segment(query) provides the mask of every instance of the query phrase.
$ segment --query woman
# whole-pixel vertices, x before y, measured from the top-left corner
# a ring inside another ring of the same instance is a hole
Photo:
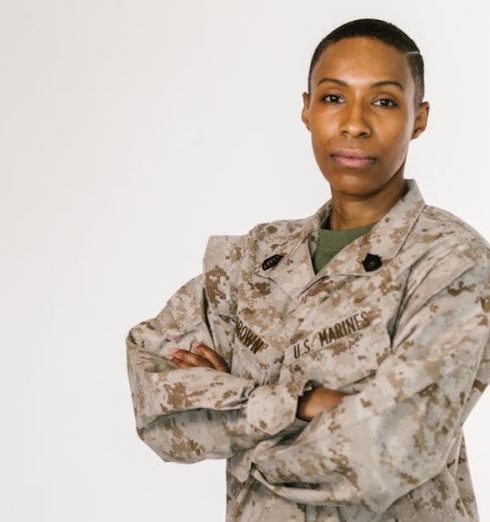
[[[127,337],[128,367],[138,434],[164,461],[194,462],[209,458],[227,458],[227,521],[477,521],[478,517],[466,456],[462,425],[490,379],[489,311],[490,305],[490,247],[483,237],[452,213],[426,205],[414,179],[403,179],[409,142],[425,130],[430,105],[424,98],[423,61],[416,44],[398,28],[380,20],[360,19],[337,28],[320,42],[312,59],[301,119],[311,134],[314,156],[331,189],[332,198],[308,218],[259,224],[244,236],[211,236],[205,252],[203,273],[179,288],[156,317],[132,327]]]

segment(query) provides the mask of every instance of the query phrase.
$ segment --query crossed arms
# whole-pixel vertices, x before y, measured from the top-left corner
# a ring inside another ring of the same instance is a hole
[[[217,352],[203,343],[195,342],[191,347],[194,352],[175,348],[170,351],[170,360],[179,368],[206,367],[212,368],[219,371],[230,373],[230,369],[225,359]],[[303,395],[298,398],[298,404],[296,413],[296,417],[302,420],[309,421],[315,416],[339,402],[345,394],[319,386],[315,386],[312,390],[306,391]]]
[[[249,472],[277,493],[297,502],[317,504],[360,504],[380,513],[398,498],[439,473],[466,417],[490,380],[490,357],[489,352],[490,270],[487,252],[474,261],[433,266],[423,279],[409,288],[394,338],[392,354],[381,363],[374,379],[360,393],[342,396],[333,390],[314,391],[308,378],[286,383],[258,385],[254,381],[227,373],[232,355],[225,345],[234,324],[231,318],[207,309],[202,276],[195,278],[182,287],[157,316],[132,328],[127,337],[128,370],[138,434],[164,461],[194,462],[209,458],[230,458],[237,452],[249,450],[265,439],[274,439],[275,443],[255,456]],[[194,342],[203,343],[220,357],[207,364],[213,353],[195,349],[193,358],[189,350]],[[187,355],[172,359],[176,347],[186,350]],[[189,312],[186,316],[179,307],[183,302]],[[305,486],[290,488],[290,483],[301,483]],[[298,434],[293,440],[285,434]]]

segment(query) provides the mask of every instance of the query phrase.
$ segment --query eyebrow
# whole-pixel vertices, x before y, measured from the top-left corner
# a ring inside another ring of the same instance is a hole
[[[377,87],[385,85],[393,85],[399,88],[400,90],[405,91],[404,86],[399,82],[395,80],[381,80],[383,81],[374,82],[370,87]],[[334,78],[329,77],[325,77],[318,81],[317,86],[323,83],[328,81],[336,83],[343,86],[348,86],[347,82]]]

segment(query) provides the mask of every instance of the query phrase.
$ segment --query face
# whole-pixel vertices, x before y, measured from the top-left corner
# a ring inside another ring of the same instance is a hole
[[[310,94],[303,93],[302,119],[310,132],[314,154],[321,171],[329,183],[333,193],[362,197],[373,195],[397,179],[402,179],[409,142],[420,135],[426,127],[429,108],[428,102],[423,102],[419,108],[414,105],[415,85],[407,62],[402,52],[376,39],[361,37],[342,39],[325,49],[312,72]],[[377,85],[378,82],[391,82]]]

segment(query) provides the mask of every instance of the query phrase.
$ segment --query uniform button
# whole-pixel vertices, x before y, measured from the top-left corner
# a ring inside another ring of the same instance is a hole
[[[382,266],[381,258],[377,255],[368,253],[362,263],[366,271],[373,271],[377,269]]]
[[[275,254],[273,256],[269,257],[263,261],[262,266],[262,270],[267,270],[278,264],[280,260],[284,257],[283,255]]]

